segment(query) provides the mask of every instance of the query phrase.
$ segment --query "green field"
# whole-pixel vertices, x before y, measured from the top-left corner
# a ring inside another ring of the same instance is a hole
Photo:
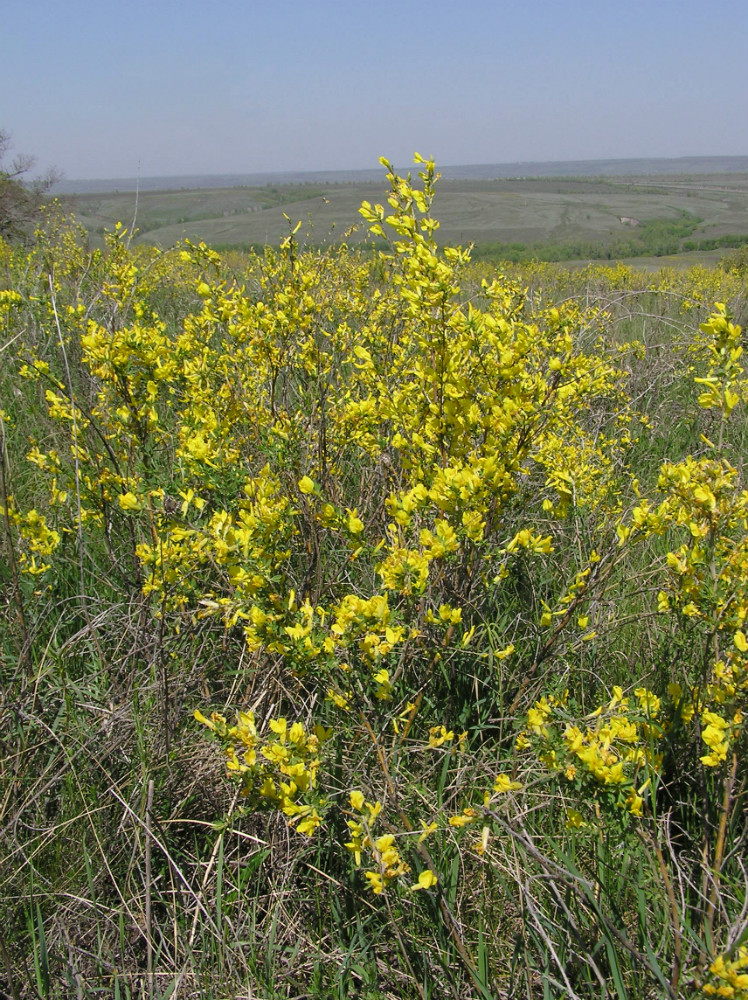
[[[439,242],[451,245],[475,244],[478,253],[493,257],[512,256],[510,250],[547,259],[655,257],[687,251],[716,249],[708,241],[728,241],[731,236],[748,240],[748,174],[741,173],[692,175],[484,180],[441,180],[438,190]],[[95,244],[118,220],[137,229],[136,241],[167,247],[184,238],[223,248],[276,244],[289,232],[289,222],[301,222],[300,240],[312,245],[366,238],[357,209],[364,199],[374,203],[384,201],[383,182],[360,183],[316,183],[170,191],[124,192],[67,196],[64,201],[86,228]]]

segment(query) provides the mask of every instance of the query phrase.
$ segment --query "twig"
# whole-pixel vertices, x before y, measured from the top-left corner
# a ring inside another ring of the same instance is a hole
[[[147,963],[148,991],[150,998],[154,996],[153,963],[152,910],[151,876],[152,830],[152,809],[154,789],[154,779],[149,779],[147,789],[145,819],[145,913],[146,935]]]

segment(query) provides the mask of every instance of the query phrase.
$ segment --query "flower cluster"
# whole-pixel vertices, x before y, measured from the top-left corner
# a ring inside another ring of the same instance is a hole
[[[748,947],[741,945],[736,950],[733,956],[720,955],[709,965],[709,972],[714,979],[710,982],[702,983],[700,987],[702,994],[708,997],[722,997],[734,1000],[746,1000],[748,996],[748,970],[748,953]]]
[[[268,724],[272,735],[264,740],[258,736],[253,712],[238,712],[235,725],[229,726],[224,716],[214,712],[209,719],[196,709],[194,718],[213,731],[225,745],[227,771],[240,779],[242,796],[248,808],[269,808],[279,810],[299,833],[311,836],[323,820],[319,811],[325,804],[318,794],[317,775],[321,761],[321,746],[330,738],[331,732],[318,724],[308,733],[298,721],[289,726],[285,718],[271,719]]]
[[[546,766],[563,778],[570,793],[576,793],[581,803],[587,795],[594,801],[609,801],[635,815],[641,817],[647,791],[662,762],[662,744],[665,728],[660,698],[644,687],[637,688],[632,696],[625,696],[621,687],[614,687],[610,701],[582,719],[576,717],[569,703],[568,693],[560,697],[544,696],[528,711],[526,727],[517,738],[517,750],[532,750]]]

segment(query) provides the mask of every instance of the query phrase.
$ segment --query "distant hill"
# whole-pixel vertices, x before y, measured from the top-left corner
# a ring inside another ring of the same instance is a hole
[[[438,239],[444,245],[474,245],[473,257],[506,260],[536,258],[550,260],[620,259],[714,251],[748,242],[748,157],[704,158],[659,160],[618,160],[447,167],[437,197]],[[168,248],[186,239],[222,249],[277,246],[299,221],[298,242],[313,246],[368,241],[369,233],[359,211],[362,201],[382,202],[388,186],[381,169],[377,171],[149,179],[142,181],[138,193],[120,180],[118,190],[60,194],[61,201],[87,231],[91,245],[101,246],[118,221],[134,229],[134,240]]]
[[[439,166],[442,177],[452,180],[487,180],[524,178],[679,175],[717,173],[748,173],[748,156],[714,156],[706,157],[652,158],[533,162],[519,162],[496,164]],[[63,180],[54,187],[53,193],[59,195],[140,191],[170,191],[243,187],[253,188],[273,185],[326,184],[358,184],[382,180],[382,167],[372,169],[352,171],[287,172],[215,175],[195,175],[133,178]],[[404,173],[415,168],[406,166],[396,168]]]

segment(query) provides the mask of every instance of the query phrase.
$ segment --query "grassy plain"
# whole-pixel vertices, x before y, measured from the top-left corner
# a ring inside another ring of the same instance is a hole
[[[535,247],[582,245],[600,248],[593,256],[622,256],[614,251],[625,242],[640,237],[647,223],[691,220],[693,232],[676,237],[677,250],[689,239],[698,246],[704,241],[742,234],[748,242],[748,173],[666,176],[510,179],[498,180],[442,180],[439,187],[440,219],[439,242],[449,245],[475,244],[495,256],[501,256],[496,244]],[[358,211],[361,201],[382,202],[385,194],[381,182],[356,183],[268,185],[263,187],[142,192],[137,199],[133,192],[69,196],[65,200],[96,243],[118,220],[128,225],[134,220],[138,231],[136,241],[166,247],[186,238],[222,248],[275,245],[289,232],[289,221],[303,223],[298,238],[309,245],[322,245],[343,240],[355,242],[367,238]]]
[[[84,234],[53,218],[32,250],[0,244],[0,939],[0,997],[16,1000],[237,1000],[539,1000],[566,997],[582,1000],[747,1000],[748,690],[748,383],[737,325],[747,307],[745,267],[646,271],[623,266],[474,263],[429,241],[430,164],[417,191],[393,176],[394,244],[378,259],[350,247],[303,252],[291,242],[258,255],[131,245],[122,231],[92,253]]]

